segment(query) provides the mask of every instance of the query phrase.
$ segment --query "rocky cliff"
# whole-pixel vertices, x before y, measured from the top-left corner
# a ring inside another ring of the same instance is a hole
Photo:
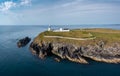
[[[74,62],[88,64],[86,63],[90,63],[85,59],[88,58],[89,58],[93,60],[102,62],[111,63],[120,63],[120,44],[118,43],[114,43],[106,47],[105,45],[106,45],[104,41],[103,42],[102,40],[98,42],[94,45],[89,45],[89,44],[85,46],[77,46],[73,44],[64,43],[52,42],[44,42],[46,41],[37,42],[33,41],[30,46],[30,49],[33,54],[38,56],[38,57],[42,59],[48,56],[54,55],[60,57],[62,59],[67,59]]]
[[[71,30],[68,32],[60,32],[46,31],[39,34],[34,40],[31,44],[30,47],[32,53],[42,59],[48,56],[52,56],[54,55],[61,58],[62,59],[66,59],[74,62],[81,63],[86,63],[84,64],[90,63],[86,60],[89,58],[93,60],[102,62],[111,63],[120,63],[120,30],[107,29],[103,29],[98,28],[94,29],[77,29]],[[60,61],[57,58],[55,59],[58,61]]]

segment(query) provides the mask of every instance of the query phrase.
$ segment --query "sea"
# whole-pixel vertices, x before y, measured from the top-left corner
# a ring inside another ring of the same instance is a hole
[[[59,63],[55,61],[53,57],[48,57],[43,60],[42,60],[35,56],[30,52],[29,47],[30,43],[26,45],[26,46],[22,48],[18,48],[16,44],[18,40],[27,36],[28,36],[32,39],[31,42],[32,42],[35,37],[40,33],[46,30],[50,26],[46,25],[25,25],[27,26],[20,25],[14,26],[16,25],[9,25],[5,26],[3,25],[1,26],[0,27],[0,76],[120,76],[120,64],[110,64],[101,62],[97,62],[89,59],[87,59],[89,62],[89,64],[81,64],[73,62],[71,62],[67,60],[63,60],[60,62]],[[57,29],[61,27],[64,28],[74,29],[91,28],[107,28],[120,30],[120,24],[96,24],[92,25],[92,24],[87,25],[83,24],[84,25],[51,25],[51,28]]]

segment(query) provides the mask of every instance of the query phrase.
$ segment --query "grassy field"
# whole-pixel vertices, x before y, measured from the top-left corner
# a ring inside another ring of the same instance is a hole
[[[101,28],[97,29],[97,28],[95,29],[82,29],[82,30],[80,29],[70,30],[70,32],[57,32],[47,31],[43,32],[40,34],[35,38],[35,42],[39,42],[38,43],[42,41],[51,42],[59,42],[73,44],[80,46],[81,45],[86,45],[91,44],[93,45],[97,42],[102,40],[103,41],[107,44],[117,43],[115,42],[120,43],[120,30],[106,29],[99,29]],[[46,38],[43,36],[60,36],[64,37],[79,38],[89,38],[96,37],[96,39],[90,40],[83,40],[85,41],[81,40],[74,40],[66,39],[62,38],[64,39],[58,38]]]

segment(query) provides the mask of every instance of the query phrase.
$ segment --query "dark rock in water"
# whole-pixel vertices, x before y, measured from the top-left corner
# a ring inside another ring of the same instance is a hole
[[[26,38],[21,39],[17,42],[17,46],[20,47],[18,48],[26,46],[31,40],[32,39],[28,37],[24,37]]]
[[[60,58],[56,58],[58,57],[54,58],[55,61],[60,62]]]

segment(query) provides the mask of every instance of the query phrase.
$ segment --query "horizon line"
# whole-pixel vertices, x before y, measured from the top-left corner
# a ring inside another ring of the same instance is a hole
[[[120,23],[118,24],[114,23],[116,24],[106,23],[104,24],[36,24],[38,25],[34,24],[36,25],[32,24],[33,25],[29,24],[31,25],[27,24],[19,25],[14,25],[16,24],[12,25],[11,24],[9,25],[0,25],[1,26],[48,26],[49,25],[54,26],[52,25],[56,26],[60,26],[64,25],[68,26],[71,25],[69,26],[76,25],[120,25]]]

